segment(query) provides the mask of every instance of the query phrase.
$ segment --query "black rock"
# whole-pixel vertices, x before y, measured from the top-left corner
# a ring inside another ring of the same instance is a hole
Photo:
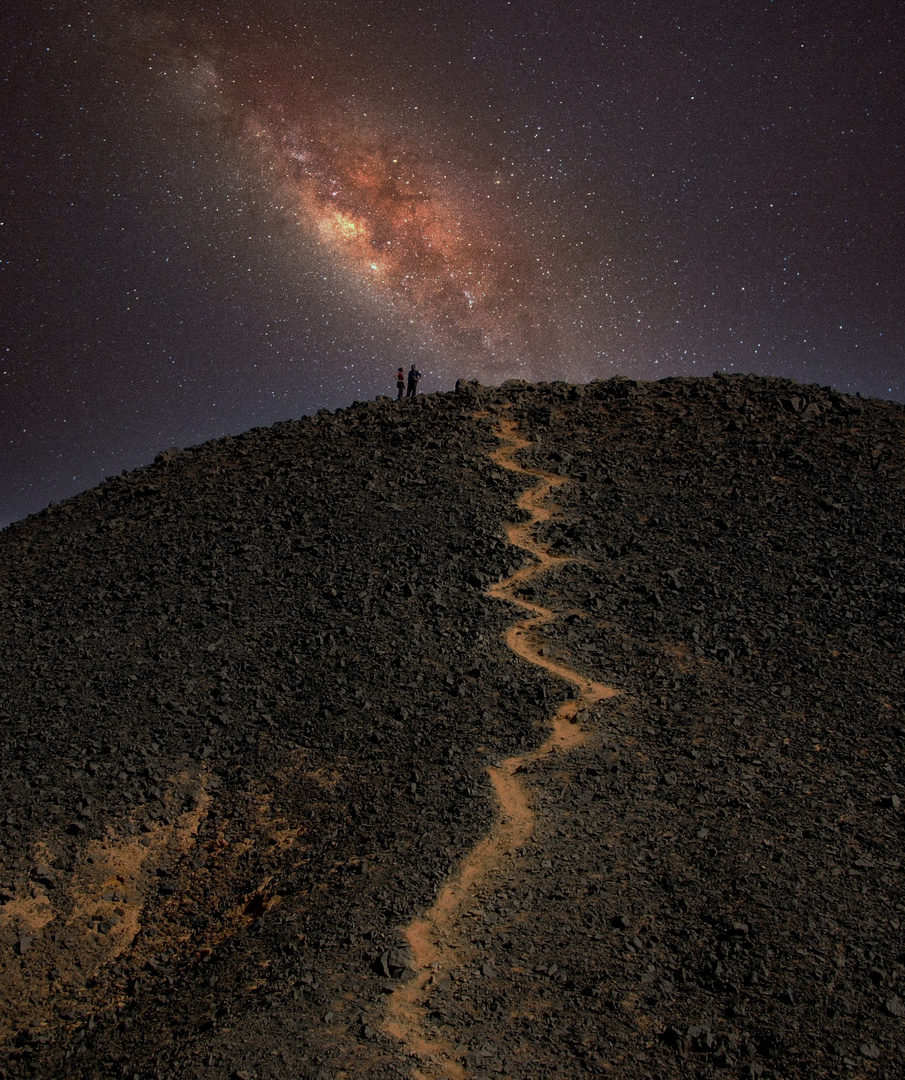
[[[905,552],[900,510],[905,461],[902,408],[777,379],[724,378],[460,387],[455,394],[368,403],[177,452],[0,533],[0,768],[5,796],[0,840],[1,1068],[8,1077],[96,1079],[103,1075],[409,1075],[414,1060],[383,1028],[394,994],[415,975],[402,933],[500,816],[486,766],[537,748],[574,685],[510,653],[502,636],[521,612],[483,592],[532,558],[507,544],[504,523],[531,520],[515,500],[534,480],[492,462],[498,419],[511,419],[528,444],[517,460],[564,477],[534,535],[571,560],[524,581],[519,596],[556,614],[533,632],[548,657],[621,693],[578,712],[583,744],[525,759],[514,772],[535,815],[531,837],[479,880],[444,933],[444,963],[428,977],[417,1005],[473,1075],[770,1075],[805,1080],[826,1067],[901,1070],[902,896],[901,670]]]

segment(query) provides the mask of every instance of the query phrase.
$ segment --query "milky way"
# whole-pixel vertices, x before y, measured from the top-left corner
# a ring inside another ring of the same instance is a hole
[[[5,449],[0,525],[151,459],[157,452],[392,391],[395,367],[417,362],[425,391],[450,389],[458,377],[589,380],[621,373],[641,379],[747,370],[902,399],[905,346],[905,200],[900,115],[905,47],[894,7],[869,3],[850,13],[787,3],[680,11],[658,0],[642,5],[400,2],[225,0],[212,6],[74,0],[64,7],[12,10],[5,15],[3,221],[4,348],[0,380],[0,443]]]
[[[513,374],[535,378],[556,361],[567,376],[579,376],[582,359],[595,350],[591,338],[575,333],[574,300],[556,277],[556,254],[531,207],[507,203],[499,151],[474,156],[460,153],[461,131],[443,125],[442,110],[414,107],[414,118],[365,89],[343,93],[342,65],[300,43],[286,54],[297,62],[284,69],[243,40],[236,44],[221,35],[185,34],[184,25],[163,32],[149,44],[160,51],[173,81],[197,106],[199,121],[214,126],[242,152],[250,173],[287,217],[311,228],[316,241],[359,289],[380,304],[395,307],[397,321],[416,324],[416,332],[463,375],[491,380]]]
[[[259,156],[283,178],[283,194],[289,206],[315,224],[318,237],[363,284],[411,306],[426,331],[454,353],[466,372],[491,377],[495,369],[528,373],[549,357],[552,349],[560,350],[552,284],[545,284],[542,259],[486,211],[472,204],[424,153],[414,153],[370,125],[345,122],[299,123],[288,117],[273,128],[255,116],[249,120]]]

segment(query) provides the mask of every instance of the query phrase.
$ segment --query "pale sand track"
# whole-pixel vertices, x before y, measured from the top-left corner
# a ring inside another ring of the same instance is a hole
[[[562,704],[550,721],[550,733],[542,745],[527,753],[513,756],[487,770],[497,795],[499,809],[492,830],[461,863],[457,871],[441,889],[432,907],[403,931],[411,949],[415,975],[396,989],[389,999],[384,1029],[403,1043],[407,1051],[422,1062],[412,1073],[416,1080],[465,1080],[467,1073],[450,1044],[428,1032],[420,1000],[434,980],[461,962],[452,941],[459,916],[478,886],[531,836],[536,822],[527,788],[517,775],[530,762],[556,751],[567,751],[583,743],[585,736],[577,718],[590,705],[618,694],[615,689],[593,681],[541,653],[542,643],[536,639],[537,630],[557,617],[553,610],[517,597],[517,588],[553,567],[575,560],[552,554],[533,537],[536,525],[552,516],[547,501],[552,491],[569,478],[517,465],[514,455],[529,445],[512,420],[501,419],[496,429],[502,445],[491,457],[501,467],[535,479],[539,482],[521,495],[516,504],[531,515],[528,522],[505,527],[509,541],[529,554],[533,561],[487,591],[490,597],[520,606],[528,614],[507,630],[506,641],[513,653],[576,686],[576,696]]]

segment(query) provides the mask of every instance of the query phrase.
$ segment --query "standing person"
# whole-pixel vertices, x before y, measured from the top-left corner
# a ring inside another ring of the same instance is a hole
[[[421,377],[421,373],[416,368],[413,363],[408,374],[408,379],[407,396],[412,397],[416,396],[418,383]]]
[[[397,401],[403,398],[405,387],[405,376],[403,368],[400,366],[397,371],[396,375],[397,395]]]

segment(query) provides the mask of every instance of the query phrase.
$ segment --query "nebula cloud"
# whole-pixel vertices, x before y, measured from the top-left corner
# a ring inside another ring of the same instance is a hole
[[[321,247],[378,301],[392,304],[407,321],[416,321],[435,347],[453,352],[465,370],[488,375],[497,367],[531,376],[537,362],[562,351],[558,312],[562,306],[548,268],[552,258],[494,188],[492,172],[450,166],[456,143],[451,134],[443,161],[424,138],[404,131],[398,118],[381,117],[377,108],[297,89],[279,71],[221,51],[191,60],[193,88],[204,115],[219,117],[224,134],[241,145],[252,170],[272,187],[274,202],[311,229]]]

